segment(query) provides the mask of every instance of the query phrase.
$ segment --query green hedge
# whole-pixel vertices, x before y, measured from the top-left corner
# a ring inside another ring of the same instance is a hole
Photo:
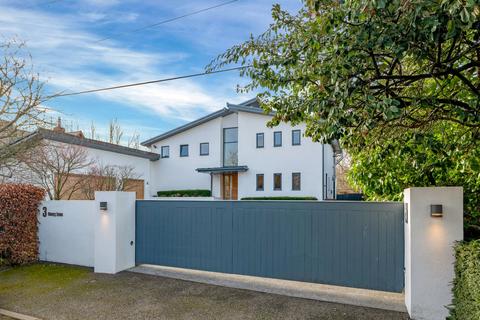
[[[480,239],[468,242],[463,242],[456,245],[455,252],[456,259],[455,268],[455,277],[453,291],[454,298],[453,301],[453,305],[450,310],[450,315],[449,319],[454,320],[469,320],[480,319]]]
[[[157,194],[158,197],[209,197],[211,196],[211,192],[210,190],[198,189],[188,189],[184,190],[172,190],[158,191]]]
[[[276,196],[272,197],[245,197],[240,200],[319,200],[315,197],[298,197],[280,196]]]

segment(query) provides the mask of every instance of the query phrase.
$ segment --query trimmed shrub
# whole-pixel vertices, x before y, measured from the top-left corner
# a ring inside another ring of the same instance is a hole
[[[453,301],[453,305],[450,310],[450,315],[449,319],[456,320],[469,320],[480,319],[480,240],[476,240],[469,242],[463,242],[456,245],[455,252],[456,261],[455,266],[455,277],[453,291],[454,296]]]
[[[211,196],[211,192],[210,190],[200,189],[188,189],[184,190],[174,190],[158,191],[157,194],[158,197],[209,197]]]
[[[8,264],[24,264],[33,262],[38,259],[38,238],[37,234],[38,230],[37,210],[40,203],[45,198],[45,193],[44,189],[25,184],[0,184],[0,260],[7,261]]]
[[[274,196],[270,197],[245,197],[240,200],[295,200],[319,200],[315,197],[313,197],[307,196],[303,197],[283,196]]]

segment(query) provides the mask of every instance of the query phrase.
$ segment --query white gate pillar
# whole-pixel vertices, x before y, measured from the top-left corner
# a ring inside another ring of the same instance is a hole
[[[405,211],[405,301],[408,312],[411,318],[417,320],[432,320],[445,319],[448,314],[447,306],[451,304],[452,298],[452,282],[454,278],[454,264],[455,260],[453,247],[456,241],[463,240],[463,187],[429,187],[427,188],[409,188],[404,191]]]
[[[100,273],[115,273],[135,266],[135,247],[134,243],[135,237],[135,205],[136,197],[134,192],[119,192],[113,191],[97,192],[95,194],[95,230],[94,253],[94,271]]]

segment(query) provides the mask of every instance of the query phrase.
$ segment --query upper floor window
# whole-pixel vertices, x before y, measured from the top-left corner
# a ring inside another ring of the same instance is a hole
[[[299,172],[295,173],[292,173],[292,190],[297,191],[301,190],[301,173],[297,173]]]
[[[188,157],[189,153],[188,149],[188,145],[187,144],[185,145],[180,145],[180,157]]]
[[[275,131],[274,134],[274,147],[277,147],[282,146],[282,132],[280,131]]]
[[[256,136],[256,147],[259,148],[264,148],[264,133],[257,133]]]
[[[257,174],[256,177],[256,190],[259,191],[263,191],[264,189],[264,174]]]
[[[273,183],[274,181],[274,190],[282,190],[282,174],[280,173],[274,173],[274,179]]]
[[[200,143],[200,156],[204,156],[209,155],[209,143]]]
[[[162,146],[161,149],[161,158],[169,158],[169,146]]]
[[[300,145],[301,143],[301,130],[293,130],[292,133],[292,145]]]
[[[223,137],[223,166],[238,166],[238,128],[234,127],[235,128],[224,128]]]

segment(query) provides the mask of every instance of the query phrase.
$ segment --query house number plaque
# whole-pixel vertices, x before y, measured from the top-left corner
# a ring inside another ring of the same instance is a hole
[[[47,207],[43,207],[42,210],[42,216],[45,217],[49,216],[50,218],[50,216],[55,217],[63,217],[63,213],[59,212],[48,212]]]

